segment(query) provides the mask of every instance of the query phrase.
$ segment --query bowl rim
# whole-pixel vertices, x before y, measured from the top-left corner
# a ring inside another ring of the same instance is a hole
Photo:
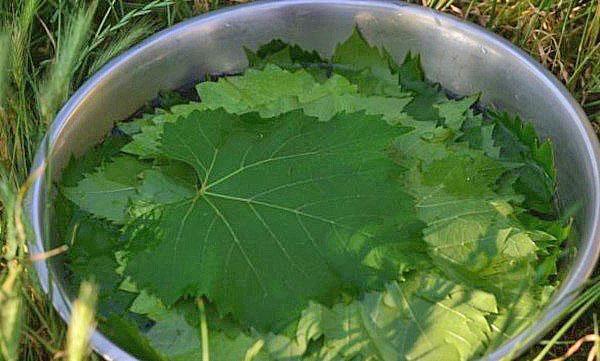
[[[538,316],[537,321],[531,324],[518,334],[498,347],[492,352],[483,356],[483,360],[496,360],[516,357],[540,339],[560,318],[577,295],[593,271],[600,255],[600,202],[598,198],[600,191],[600,143],[584,111],[564,86],[546,69],[522,50],[505,39],[475,24],[447,14],[425,7],[394,0],[263,0],[233,6],[214,11],[188,19],[154,34],[111,60],[85,82],[67,101],[55,118],[37,151],[31,170],[31,175],[36,176],[26,198],[27,214],[35,236],[27,240],[31,255],[44,252],[44,184],[47,149],[54,144],[69,122],[70,115],[77,110],[82,100],[115,69],[147,48],[172,35],[235,12],[248,10],[273,9],[299,5],[360,6],[390,10],[402,9],[416,14],[430,16],[437,21],[442,21],[467,33],[474,33],[486,41],[510,53],[540,79],[544,81],[575,121],[592,164],[591,171],[596,182],[591,190],[595,197],[591,218],[595,220],[585,249],[580,249],[579,262],[572,265],[567,277]],[[53,282],[54,272],[49,268],[46,260],[32,262],[43,291],[50,296],[53,305],[65,322],[70,319],[71,301],[60,283]],[[137,360],[106,337],[99,330],[93,329],[90,344],[94,350],[108,360]]]

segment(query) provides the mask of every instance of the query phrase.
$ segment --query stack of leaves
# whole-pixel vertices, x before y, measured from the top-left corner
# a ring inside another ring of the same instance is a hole
[[[251,67],[242,74],[197,84],[200,103],[175,97],[163,98],[163,108],[128,122],[118,123],[110,138],[64,170],[56,202],[55,236],[70,240],[69,266],[74,282],[92,277],[100,284],[101,327],[105,333],[133,355],[143,360],[465,360],[480,356],[525,327],[556,286],[556,264],[571,226],[558,218],[554,205],[555,175],[551,143],[539,141],[532,127],[507,114],[475,111],[476,95],[458,100],[448,98],[439,86],[426,82],[418,56],[410,55],[398,66],[385,50],[370,46],[357,29],[349,39],[337,46],[331,60],[277,40],[247,54]]]

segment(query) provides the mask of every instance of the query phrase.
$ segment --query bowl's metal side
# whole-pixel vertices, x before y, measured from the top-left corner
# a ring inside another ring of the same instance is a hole
[[[356,23],[370,41],[385,46],[399,62],[409,50],[421,54],[428,77],[456,94],[483,93],[483,103],[520,114],[527,119],[531,119],[540,133],[552,139],[555,145],[560,197],[566,205],[581,201],[582,207],[578,217],[578,225],[581,236],[580,251],[555,298],[536,324],[485,358],[499,359],[529,345],[553,324],[578,288],[591,273],[600,251],[598,227],[600,200],[599,145],[584,113],[565,89],[550,73],[506,41],[476,26],[425,8],[384,1],[320,0],[284,0],[253,3],[215,12],[187,21],[155,35],[109,63],[76,92],[58,115],[47,137],[53,151],[53,169],[59,171],[71,154],[80,154],[101,140],[116,120],[127,117],[148,100],[154,98],[160,90],[177,88],[208,73],[239,71],[247,65],[242,46],[255,47],[278,37],[329,56],[338,42],[346,38]],[[70,302],[53,263],[43,261],[34,263],[43,288],[52,295],[54,306],[66,321],[70,316]],[[35,183],[29,195],[31,221],[36,237],[30,244],[32,255],[46,249],[43,234],[45,199],[44,195],[45,179],[42,175]],[[134,359],[98,332],[94,332],[92,342],[94,349],[112,361]],[[34,169],[44,165],[47,152],[43,148],[37,154]],[[49,283],[51,279],[59,280],[51,287]]]

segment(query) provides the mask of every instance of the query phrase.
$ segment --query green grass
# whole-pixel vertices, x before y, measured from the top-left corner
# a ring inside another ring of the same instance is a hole
[[[28,0],[18,1],[0,0],[0,236],[2,243],[0,258],[0,360],[98,359],[87,348],[86,336],[93,319],[95,292],[92,286],[83,287],[75,307],[73,322],[68,330],[36,284],[25,244],[29,233],[22,220],[22,200],[28,185],[27,173],[35,150],[58,109],[76,88],[107,61],[151,33],[194,15],[237,2],[213,0],[156,0],[152,1],[118,0],[79,1],[71,0]],[[469,20],[500,34],[527,51],[555,74],[568,88],[583,106],[596,129],[600,131],[600,0],[422,0],[417,2]],[[598,319],[600,311],[600,281],[597,277],[572,307],[565,321],[529,352],[523,359],[547,360],[560,356],[570,349],[574,352],[571,360],[586,360],[594,344],[600,349],[598,338]],[[588,341],[576,350],[576,341],[586,335]]]

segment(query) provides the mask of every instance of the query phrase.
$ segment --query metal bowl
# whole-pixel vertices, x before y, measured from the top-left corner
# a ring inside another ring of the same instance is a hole
[[[594,269],[600,250],[600,235],[598,226],[600,215],[600,145],[582,109],[562,85],[547,71],[523,52],[506,41],[477,26],[423,7],[384,1],[318,0],[285,0],[260,2],[233,7],[188,20],[153,36],[107,64],[75,93],[57,116],[46,138],[52,152],[53,176],[57,175],[72,154],[81,154],[104,137],[116,121],[127,117],[146,102],[156,97],[160,90],[175,89],[200,79],[203,74],[242,71],[247,65],[242,46],[254,48],[277,37],[329,56],[337,43],[349,36],[356,23],[370,42],[384,46],[398,62],[409,50],[421,54],[427,76],[453,93],[463,95],[482,92],[482,104],[519,114],[524,118],[532,121],[542,137],[549,137],[554,143],[558,173],[558,192],[563,208],[578,202],[582,205],[576,217],[579,236],[578,253],[571,263],[565,265],[562,285],[546,308],[529,328],[485,357],[489,361],[513,356],[524,350],[550,329]],[[72,297],[66,289],[57,260],[35,262],[35,266],[42,286],[51,296],[54,306],[66,321],[70,317]],[[45,187],[47,175],[38,177],[29,194],[30,219],[36,236],[29,243],[31,254],[43,252],[53,244],[42,232],[45,220]],[[136,360],[96,330],[92,336],[92,347],[108,360]],[[37,154],[34,169],[45,164],[48,153],[43,147]]]

